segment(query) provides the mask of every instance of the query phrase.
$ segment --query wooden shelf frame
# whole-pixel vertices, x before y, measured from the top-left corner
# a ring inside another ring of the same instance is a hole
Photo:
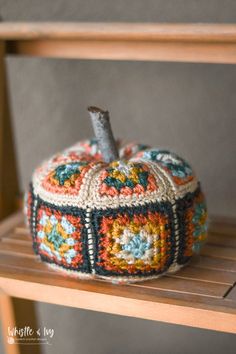
[[[22,215],[14,214],[0,225],[0,305],[3,327],[15,323],[12,297],[52,303],[129,316],[228,332],[236,334],[236,228],[235,221],[221,219],[213,224],[210,242],[205,248],[203,255],[188,268],[175,276],[156,281],[150,281],[141,285],[134,285],[118,287],[101,281],[81,281],[68,279],[49,271],[45,265],[37,262],[30,246],[31,243],[22,224]],[[0,220],[16,211],[16,197],[19,191],[16,163],[11,125],[8,95],[5,57],[10,56],[20,56],[54,58],[107,60],[157,61],[203,63],[236,64],[236,24],[178,24],[124,23],[42,23],[0,23]],[[21,351],[18,346],[11,346],[6,343],[6,353],[17,354]]]
[[[120,60],[169,61],[194,62],[217,63],[236,63],[236,25],[232,24],[169,24],[115,23],[0,23],[0,40],[7,41],[7,54],[60,58],[87,59]]]

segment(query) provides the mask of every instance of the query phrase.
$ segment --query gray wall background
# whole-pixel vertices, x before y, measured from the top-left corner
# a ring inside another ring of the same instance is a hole
[[[96,61],[21,59],[7,59],[9,84],[11,90],[12,112],[22,190],[27,186],[33,169],[41,160],[83,138],[90,136],[92,132],[86,111],[86,107],[91,104],[110,109],[115,134],[128,140],[136,140],[162,147],[168,147],[177,152],[191,162],[200,178],[207,196],[210,214],[236,216],[236,191],[235,187],[236,171],[235,161],[236,151],[235,135],[236,127],[235,110],[236,66],[230,65]],[[42,326],[53,327],[56,333],[51,347],[44,348],[45,354],[63,353],[67,352],[84,354],[137,353],[183,354],[188,353],[225,353],[230,354],[236,352],[236,336],[164,324],[113,316],[43,304],[38,304],[37,308]],[[4,21],[97,21],[168,22],[215,22],[236,23],[236,2],[228,0],[223,1],[217,0],[144,0],[99,0],[95,1],[69,0],[40,1],[30,0],[0,0],[0,15]]]

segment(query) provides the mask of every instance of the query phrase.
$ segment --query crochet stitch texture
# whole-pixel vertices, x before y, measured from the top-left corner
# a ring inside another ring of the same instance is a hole
[[[198,253],[207,236],[207,215],[205,199],[199,183],[190,166],[186,161],[170,151],[157,149],[134,143],[119,148],[120,159],[107,164],[103,161],[96,139],[80,142],[68,149],[54,156],[36,169],[26,199],[26,213],[33,240],[34,251],[48,264],[71,275],[94,277],[100,277],[117,282],[138,281],[158,277],[168,272],[175,271],[187,263],[194,253]]]

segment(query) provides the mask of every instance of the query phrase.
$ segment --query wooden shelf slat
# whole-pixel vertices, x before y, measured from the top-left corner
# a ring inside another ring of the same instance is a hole
[[[118,60],[172,61],[191,62],[226,63],[236,63],[236,24],[170,24],[138,23],[0,23],[0,40],[7,41],[8,54],[60,58]]]
[[[236,38],[236,24],[230,24],[184,23],[127,23],[115,22],[111,23],[79,22],[44,22],[38,23],[10,22],[0,23],[0,39],[18,40],[29,39],[97,39],[128,40],[133,39],[142,41],[145,40],[151,40],[196,41],[235,42]]]
[[[214,257],[200,256],[200,257],[193,259],[191,262],[192,265],[196,265],[197,267],[209,269],[217,271],[219,270],[221,271],[236,272],[236,262],[232,260],[222,258]]]
[[[228,247],[236,247],[236,238],[232,235],[228,235],[224,233],[222,234],[218,234],[213,232],[209,235],[208,244],[213,245],[219,245],[224,247],[225,245],[226,243]]]
[[[222,246],[223,247],[211,245],[206,245],[203,249],[201,254],[203,255],[220,258],[232,260],[236,261],[236,248],[232,247],[228,247]]]
[[[0,25],[0,39],[14,40],[47,39],[84,39],[107,40],[134,40],[141,41],[145,40],[152,41],[160,40],[165,41],[176,41],[219,42],[236,42],[236,24],[225,24],[187,23],[183,24],[179,23],[164,23],[160,24],[156,23],[123,23],[119,22],[107,23],[81,22],[77,23],[69,22],[41,22],[36,23],[8,22],[2,22]]]
[[[231,286],[235,284],[236,278],[236,274],[233,272],[224,271],[218,270],[214,270],[206,268],[194,267],[190,265],[187,267],[185,267],[175,274],[173,277],[183,279],[199,280],[202,281],[218,283],[231,285]]]
[[[121,286],[111,284],[99,279],[86,281],[66,276],[62,273],[54,271],[33,254],[30,236],[22,222],[22,216],[18,214],[5,221],[0,226],[0,286],[8,295],[22,298],[87,309],[172,323],[236,333],[236,300],[235,295],[236,273],[236,260],[233,256],[236,249],[235,245],[227,246],[227,241],[233,239],[232,224],[230,230],[230,236],[226,238],[226,244],[223,245],[218,233],[216,238],[209,237],[210,242],[215,242],[206,246],[205,254],[192,260],[189,266],[176,273],[154,280]],[[215,248],[223,251],[216,253]],[[223,232],[222,237],[227,236],[227,233]]]

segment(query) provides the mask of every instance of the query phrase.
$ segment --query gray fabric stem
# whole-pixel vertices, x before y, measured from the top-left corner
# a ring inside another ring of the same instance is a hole
[[[110,123],[109,115],[109,111],[104,111],[96,107],[89,107],[88,109],[91,119],[95,135],[98,141],[99,148],[102,154],[103,158],[104,161],[108,163],[113,161],[119,159],[119,155],[115,140],[112,131]]]

